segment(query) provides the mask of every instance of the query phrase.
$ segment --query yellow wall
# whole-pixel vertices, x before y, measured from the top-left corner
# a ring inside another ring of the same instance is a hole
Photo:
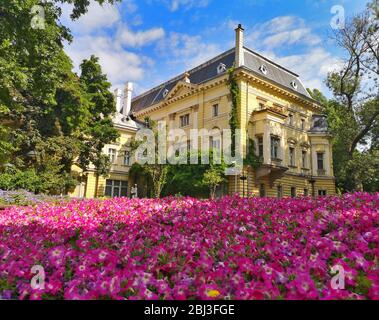
[[[281,166],[288,167],[289,163],[289,145],[295,148],[296,166],[292,167],[280,178],[272,182],[266,177],[255,179],[255,173],[249,168],[244,168],[248,179],[245,183],[245,195],[251,193],[259,196],[259,185],[264,183],[267,196],[276,197],[278,184],[283,187],[283,196],[290,196],[291,186],[296,187],[297,195],[302,195],[306,187],[311,195],[312,189],[308,179],[311,174],[316,177],[315,192],[317,196],[318,189],[325,189],[330,194],[334,194],[335,190],[332,163],[332,153],[330,141],[330,137],[326,135],[311,135],[307,132],[311,126],[312,115],[321,113],[317,106],[306,100],[267,84],[256,82],[251,75],[240,72],[237,77],[241,95],[241,102],[238,108],[238,115],[241,131],[241,142],[245,156],[248,139],[253,139],[257,142],[257,135],[264,135],[265,165],[272,165],[269,140],[272,133],[281,137]],[[189,86],[181,85],[162,102],[149,108],[134,114],[141,120],[148,116],[155,121],[165,121],[168,129],[183,129],[189,138],[190,129],[229,129],[229,116],[231,108],[231,99],[227,81],[227,74],[198,86],[198,90],[194,90]],[[117,161],[112,167],[110,179],[127,181],[129,167],[123,166],[123,151],[134,135],[134,131],[120,130],[121,137],[117,143],[104,147],[104,153],[110,148],[116,149],[118,154]],[[317,164],[315,158],[317,152],[325,152],[326,174],[318,177]],[[235,185],[235,176],[229,177],[228,191],[231,195],[237,190],[242,196],[243,190],[243,183],[237,176],[237,189]],[[91,171],[88,176],[87,187],[87,197],[95,197],[96,179]],[[263,101],[268,108],[281,107],[283,112],[279,115],[274,112],[258,112]],[[190,124],[184,128],[180,128],[180,116],[190,114]],[[105,178],[99,178],[97,196],[104,194]],[[307,150],[307,168],[302,168],[302,150]],[[219,105],[219,114],[216,118],[212,116],[212,107],[215,103]],[[293,127],[289,125],[287,117],[290,112],[294,117]],[[305,119],[305,128],[301,130],[301,119]]]
[[[69,195],[73,197],[80,197],[82,196],[86,198],[102,197],[104,196],[106,181],[108,179],[112,180],[129,181],[129,177],[128,173],[133,162],[133,156],[131,159],[131,165],[129,166],[124,165],[124,151],[129,150],[128,146],[135,135],[135,130],[117,127],[120,135],[118,140],[114,144],[106,145],[103,150],[105,154],[108,154],[108,150],[111,148],[116,150],[116,162],[111,166],[110,173],[107,177],[96,177],[93,166],[91,166],[87,172],[83,173],[79,167],[73,166],[72,170],[87,177],[82,185],[78,184],[74,191]],[[129,192],[131,186],[129,182]]]

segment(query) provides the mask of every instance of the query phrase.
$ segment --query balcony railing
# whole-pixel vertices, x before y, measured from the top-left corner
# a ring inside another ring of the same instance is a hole
[[[308,168],[301,168],[301,171],[303,175],[308,175],[310,171],[310,169]]]
[[[317,170],[318,176],[326,176],[326,170],[324,169],[319,169]]]
[[[273,159],[272,157],[271,162],[273,165],[281,166],[283,161],[282,159],[274,158]]]

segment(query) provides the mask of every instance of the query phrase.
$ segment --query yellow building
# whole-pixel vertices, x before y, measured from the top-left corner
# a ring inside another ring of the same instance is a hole
[[[75,189],[70,195],[73,197],[86,198],[91,198],[107,196],[108,197],[115,197],[130,196],[131,183],[133,182],[129,176],[129,171],[133,163],[132,153],[130,147],[130,143],[133,139],[136,133],[144,125],[130,118],[130,109],[133,86],[129,81],[125,87],[124,91],[117,89],[115,92],[115,96],[117,108],[117,112],[113,120],[115,128],[119,131],[120,137],[115,143],[104,147],[103,152],[109,156],[111,163],[110,173],[108,177],[97,176],[93,166],[90,167],[88,171],[84,172],[78,167],[74,167],[72,171],[80,173],[80,182]]]
[[[138,96],[130,101],[131,88],[128,83],[124,95],[124,103],[120,103],[120,92],[116,92],[120,114],[115,122],[122,134],[119,144],[105,147],[105,151],[115,160],[109,179],[101,179],[97,183],[93,172],[88,174],[85,196],[90,197],[106,194],[113,196],[120,192],[117,185],[128,180],[128,166],[124,163],[125,146],[141,125],[129,119],[126,123],[122,123],[121,113],[125,119],[129,114],[141,121],[148,117],[155,121],[165,121],[169,130],[180,128],[189,134],[190,129],[217,129],[221,130],[229,128],[229,120],[231,109],[231,95],[228,83],[228,69],[234,66],[234,75],[240,90],[240,101],[237,114],[241,133],[240,141],[245,155],[251,138],[255,143],[257,156],[262,159],[262,165],[255,171],[245,165],[242,175],[229,177],[229,182],[225,189],[230,194],[237,192],[246,195],[250,194],[273,197],[335,194],[335,180],[333,176],[331,138],[327,130],[322,108],[307,92],[298,75],[251,50],[244,46],[244,29],[239,25],[236,31],[236,43],[235,47],[205,63]],[[214,147],[219,145],[216,140],[211,142]]]

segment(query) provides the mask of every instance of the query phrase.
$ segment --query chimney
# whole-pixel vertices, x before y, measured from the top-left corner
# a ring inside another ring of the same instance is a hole
[[[114,95],[116,103],[116,109],[118,113],[122,113],[122,91],[121,89],[117,89],[114,91]]]
[[[236,33],[236,37],[235,56],[235,66],[236,68],[240,67],[244,65],[244,30],[241,24],[239,24],[237,28],[238,29],[235,29]]]
[[[131,110],[132,95],[133,89],[133,83],[131,82],[127,82],[125,86],[124,92],[123,111],[124,112],[122,112],[124,116],[128,116]]]

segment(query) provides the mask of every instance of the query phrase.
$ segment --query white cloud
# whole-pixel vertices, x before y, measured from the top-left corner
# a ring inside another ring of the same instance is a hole
[[[138,8],[134,0],[124,0],[121,7],[117,5],[112,6],[108,5],[100,6],[99,4],[91,2],[88,13],[76,21],[72,21],[69,16],[72,11],[72,5],[61,5],[63,13],[61,20],[64,25],[69,27],[74,35],[74,39],[72,44],[66,44],[66,51],[73,61],[76,72],[79,72],[79,66],[83,59],[88,59],[92,54],[98,57],[104,73],[108,76],[108,80],[113,84],[113,87],[122,87],[126,81],[139,81],[143,80],[146,69],[151,68],[154,63],[151,59],[143,55],[125,49],[129,47],[135,48],[150,44],[164,37],[164,30],[161,28],[154,28],[146,30],[133,31],[125,24],[121,23],[121,11],[125,10],[127,14],[131,14],[131,24],[139,26],[142,22],[142,17],[136,13]]]
[[[193,36],[186,34],[172,32],[167,38],[158,45],[158,49],[161,55],[166,56],[169,60],[172,67],[179,65],[181,69],[179,72],[183,72],[187,69],[192,68],[214,57],[222,51],[218,44],[204,42],[201,36]]]
[[[307,27],[305,21],[299,17],[291,16],[279,16],[265,23],[256,25],[252,28],[253,32],[247,34],[246,39],[247,43],[256,45],[258,39],[260,39],[259,43],[266,49],[271,49],[279,47],[285,44],[290,45],[298,44],[303,45],[316,45],[321,42],[321,38],[317,35],[313,33],[311,28]]]
[[[285,44],[289,45],[296,44],[300,44],[315,45],[321,42],[321,39],[317,36],[312,34],[311,29],[305,28],[301,28],[293,30],[286,31],[267,37],[264,41],[264,45],[271,47],[276,47]]]
[[[147,61],[151,64],[151,61],[134,53],[126,51],[119,46],[109,37],[85,35],[87,36],[76,37],[72,44],[66,46],[66,51],[72,59],[76,70],[78,71],[80,64],[83,59],[88,59],[93,54],[100,58],[100,63],[105,74],[107,74],[108,78],[115,87],[129,81],[137,81],[142,79],[144,74],[144,62]]]
[[[127,26],[124,25],[119,27],[116,37],[118,42],[123,45],[127,47],[140,47],[148,45],[157,41],[165,37],[165,32],[163,28],[154,28],[143,31],[132,32]]]
[[[341,62],[338,58],[328,51],[327,47],[323,45],[321,38],[315,32],[302,18],[294,16],[280,16],[261,24],[258,24],[247,29],[246,36],[246,45],[251,48],[257,50],[275,62],[298,74],[306,87],[315,88],[328,92],[324,82],[329,72],[339,68]],[[297,53],[283,56],[283,49],[287,52],[295,52]],[[250,28],[253,32],[248,32]]]
[[[73,6],[66,4],[62,5],[62,18],[63,24],[67,26],[76,34],[84,34],[98,30],[111,27],[115,25],[121,18],[120,13],[117,6],[106,4],[100,5],[96,2],[91,2],[88,8],[88,12],[84,15],[80,17],[77,21],[71,21],[70,16]]]
[[[210,0],[152,0],[149,2],[153,3],[158,2],[163,2],[166,6],[172,12],[174,12],[182,8],[185,10],[189,10],[189,9],[197,7],[199,8],[208,6]]]
[[[323,48],[317,47],[303,54],[285,56],[281,57],[271,52],[266,52],[265,55],[277,63],[300,75],[300,78],[306,87],[322,89],[325,86],[323,82],[329,72],[337,69],[341,65],[341,61]]]
[[[138,9],[138,7],[135,1],[136,0],[123,0],[122,3],[122,4],[125,8],[128,14],[129,13],[135,13]]]

